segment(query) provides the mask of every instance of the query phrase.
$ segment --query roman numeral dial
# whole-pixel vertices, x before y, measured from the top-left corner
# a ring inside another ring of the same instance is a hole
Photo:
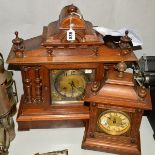
[[[118,111],[107,110],[100,114],[99,118],[98,119],[98,123],[97,121],[98,126],[101,131],[111,135],[119,135],[123,134],[129,130],[130,126],[131,122],[130,124],[130,119],[128,115],[124,112]]]

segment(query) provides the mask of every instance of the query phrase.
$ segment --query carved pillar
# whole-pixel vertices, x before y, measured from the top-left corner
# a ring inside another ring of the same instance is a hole
[[[25,98],[25,102],[28,103],[32,103],[33,102],[32,95],[32,81],[31,81],[29,73],[30,67],[25,66],[23,67],[22,67],[24,79],[23,83],[24,81],[24,85],[25,95],[24,93]]]
[[[40,77],[40,66],[36,66],[35,69],[35,92],[36,98],[35,96],[35,101],[40,103],[41,101],[42,103],[42,79]]]

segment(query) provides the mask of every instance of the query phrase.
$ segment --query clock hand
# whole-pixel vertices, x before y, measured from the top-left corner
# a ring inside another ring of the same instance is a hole
[[[113,123],[114,124],[116,124],[116,118],[114,118]]]
[[[111,120],[111,117],[107,117],[107,118]]]
[[[73,96],[73,91],[74,89],[72,84],[72,86],[72,98]]]
[[[74,81],[72,81],[71,84],[72,87],[75,87]]]
[[[71,92],[73,98],[73,91],[75,86],[73,81],[70,83],[69,83],[71,87]]]
[[[77,88],[74,82],[75,81],[72,81],[69,83],[71,87],[72,92],[71,90],[72,96],[73,97],[74,92],[80,92],[79,88]]]

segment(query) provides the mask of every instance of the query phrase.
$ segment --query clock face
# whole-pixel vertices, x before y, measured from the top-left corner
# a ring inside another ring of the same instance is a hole
[[[52,70],[51,73],[51,92],[52,104],[58,104],[77,103],[83,103],[82,99],[83,99],[84,94],[86,85],[87,83],[93,81],[95,77],[95,69],[73,69],[65,70],[67,69],[62,70],[58,70],[58,69],[56,70]]]
[[[98,126],[100,130],[108,134],[113,135],[119,135],[123,134],[129,130],[131,125],[129,116],[126,113],[118,111],[109,110],[102,112],[98,119]]]
[[[84,93],[86,84],[86,81],[84,73],[80,71],[76,70],[69,70],[62,72],[56,79],[55,83],[55,87],[58,93],[60,93],[62,96],[70,98],[75,98],[80,96]]]

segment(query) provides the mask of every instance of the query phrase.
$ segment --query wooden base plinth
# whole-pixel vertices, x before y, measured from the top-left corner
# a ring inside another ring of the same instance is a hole
[[[140,155],[141,153],[139,144],[132,144],[134,145],[119,143],[111,143],[113,142],[108,143],[108,141],[104,140],[101,141],[101,140],[91,138],[87,138],[82,144],[82,149],[86,149],[91,150],[104,152],[115,153],[122,155]]]
[[[86,120],[81,121],[83,120],[70,121],[66,120],[50,121],[49,120],[47,121],[43,120],[45,121],[25,121],[27,122],[18,121],[18,131],[27,131],[31,129],[40,129],[55,128],[72,128],[81,127],[85,126],[85,122]]]
[[[85,126],[86,121],[90,120],[89,119],[89,107],[81,105],[69,105],[71,106],[65,105],[54,105],[36,104],[32,104],[24,103],[22,97],[21,101],[17,117],[18,129],[19,131],[32,129],[51,128],[70,127],[80,127]]]
[[[140,134],[139,134],[136,141],[138,142],[136,143],[129,143],[122,141],[124,140],[119,140],[119,138],[116,139],[118,140],[112,140],[111,138],[107,139],[99,138],[94,138],[86,137],[86,135],[84,135],[84,138],[82,144],[82,149],[86,149],[91,150],[105,152],[114,153],[122,155],[141,155],[140,138]]]

